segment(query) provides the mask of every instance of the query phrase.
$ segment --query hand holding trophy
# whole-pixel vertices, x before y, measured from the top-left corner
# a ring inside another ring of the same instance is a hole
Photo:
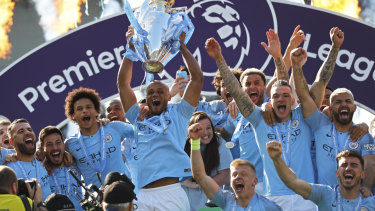
[[[134,36],[131,36],[126,48],[127,52],[123,55],[133,61],[142,61],[142,68],[149,73],[159,73],[163,71],[166,64],[179,52],[180,44],[180,37],[182,33],[185,33],[184,38],[184,45],[188,42],[192,35],[194,30],[194,27],[190,19],[186,13],[187,7],[177,8],[170,8],[174,5],[174,0],[145,0],[142,6],[134,12],[131,8],[129,2],[126,0],[125,5],[125,10],[132,27],[134,27]]]

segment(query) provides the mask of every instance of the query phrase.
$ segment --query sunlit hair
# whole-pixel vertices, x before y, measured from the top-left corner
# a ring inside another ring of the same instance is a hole
[[[6,120],[1,120],[0,122],[0,126],[8,126],[12,123],[10,121]]]
[[[230,165],[230,167],[236,167],[240,165],[245,165],[250,167],[254,172],[256,175],[256,169],[254,165],[250,162],[247,160],[242,159],[238,158],[238,159],[233,160]]]
[[[330,96],[330,102],[332,106],[332,104],[333,98],[338,95],[341,94],[349,94],[353,101],[354,101],[354,96],[350,90],[346,88],[338,88],[332,92]]]
[[[95,110],[99,113],[101,113],[101,99],[96,91],[92,89],[80,87],[79,89],[76,89],[71,92],[68,93],[68,95],[65,100],[65,114],[68,118],[72,120],[74,112],[74,103],[79,100],[85,98],[91,100],[94,105]]]
[[[216,73],[215,77],[213,79],[212,84],[214,85],[217,95],[221,97],[221,82],[223,79],[221,75],[219,69]],[[241,68],[237,68],[239,69],[231,69],[231,71],[237,79],[239,82],[240,80],[240,78],[243,72]]]
[[[219,138],[214,131],[214,127],[212,122],[210,118],[205,112],[201,111],[196,111],[192,116],[189,123],[189,126],[199,122],[201,120],[208,119],[210,122],[213,132],[213,136],[210,142],[206,146],[202,154],[203,161],[205,166],[205,170],[207,175],[210,175],[212,171],[218,167],[220,163],[219,148],[220,143],[219,142]],[[187,137],[185,148],[185,152],[190,156],[191,146],[189,137]]]
[[[61,131],[61,130],[54,126],[47,126],[41,130],[39,134],[39,139],[41,147],[44,147],[44,140],[46,136],[56,133],[57,134],[60,136],[61,140],[65,140],[63,139],[63,135]]]
[[[22,118],[21,119],[17,119],[12,122],[8,127],[7,129],[8,137],[13,138],[14,138],[11,133],[16,124],[22,123],[26,123],[30,124],[26,119]]]
[[[358,158],[361,164],[361,167],[363,171],[364,169],[364,160],[361,154],[356,151],[350,150],[346,150],[341,152],[336,156],[337,166],[338,168],[339,166],[339,162],[341,159],[342,158],[353,157]]]
[[[263,79],[261,80],[265,83],[263,84],[266,85],[266,77],[264,73],[258,69],[254,68],[249,68],[245,70],[241,75],[240,79],[240,83],[242,84],[245,77],[251,75],[258,75]]]

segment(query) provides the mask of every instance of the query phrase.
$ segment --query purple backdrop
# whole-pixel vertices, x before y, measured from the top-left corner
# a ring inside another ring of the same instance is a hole
[[[369,42],[375,35],[374,27],[343,16],[303,5],[296,6],[282,2],[263,0],[253,0],[249,1],[239,0],[192,0],[188,1],[178,1],[175,6],[188,6],[190,16],[196,28],[188,47],[200,63],[205,75],[204,93],[215,93],[211,81],[216,69],[215,63],[209,58],[204,49],[204,43],[208,37],[214,37],[221,43],[224,56],[231,67],[256,67],[264,70],[267,75],[273,75],[274,63],[259,43],[266,40],[265,32],[270,28],[274,28],[278,31],[284,50],[295,26],[299,24],[307,35],[308,41],[304,44],[309,53],[309,59],[304,68],[308,82],[312,82],[330,47],[329,31],[332,26],[339,26],[345,33],[345,41],[341,49],[333,78],[329,85],[334,88],[341,87],[346,87],[352,90],[357,101],[375,111],[373,100],[365,95],[374,85],[375,75],[373,71],[374,57],[371,51],[375,46],[374,42]],[[36,132],[46,125],[56,125],[65,119],[64,110],[64,101],[68,92],[79,87],[86,87],[96,89],[104,99],[117,93],[116,78],[125,43],[125,33],[129,23],[124,13],[107,19],[102,19],[78,28],[55,40],[45,44],[32,51],[0,73],[0,88],[5,95],[0,103],[0,114],[12,120],[21,117],[28,119]],[[183,63],[179,54],[166,67],[167,73],[156,79],[166,79],[174,76],[177,68]],[[134,71],[138,71],[133,77],[132,86],[139,86],[143,80],[144,74],[138,62],[134,67]]]

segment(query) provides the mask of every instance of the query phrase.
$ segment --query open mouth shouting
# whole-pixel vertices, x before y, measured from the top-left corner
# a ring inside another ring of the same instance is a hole
[[[244,182],[238,181],[237,180],[234,184],[234,190],[236,193],[237,194],[238,194],[243,192],[245,187],[243,183]]]
[[[230,102],[234,99],[233,98],[228,91],[225,95],[227,101]]]
[[[249,96],[253,103],[257,104],[259,99],[259,94],[256,92],[250,92]]]
[[[119,117],[115,115],[113,115],[110,117],[110,121],[119,121]]]
[[[30,147],[34,147],[34,142],[32,138],[27,138],[25,141],[26,146]]]
[[[62,160],[62,155],[61,151],[57,150],[59,151],[54,151],[50,153],[50,157],[52,162],[56,163],[60,163]]]
[[[277,109],[280,113],[284,113],[286,110],[286,105],[282,104],[278,104],[280,105],[277,105]]]
[[[5,139],[3,142],[3,143],[6,147],[10,147],[11,145],[9,141],[9,139]]]
[[[350,109],[344,108],[346,109],[341,109],[339,112],[340,118],[343,119],[348,119],[350,115],[349,110]]]
[[[350,173],[344,173],[344,182],[349,182],[353,181],[354,177],[354,175]]]
[[[86,124],[88,124],[90,122],[91,118],[90,116],[84,116],[82,119],[82,121]]]

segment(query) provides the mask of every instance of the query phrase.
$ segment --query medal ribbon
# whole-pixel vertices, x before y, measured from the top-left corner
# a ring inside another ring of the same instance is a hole
[[[65,181],[67,185],[67,190],[66,195],[70,196],[70,177],[68,172],[66,168],[64,167],[63,166],[63,171],[65,175]],[[57,179],[54,173],[52,174],[53,180],[57,189],[57,193],[63,194],[61,188],[62,187],[58,184]]]
[[[36,180],[37,178],[40,182],[40,173],[38,163],[36,160],[36,159],[35,157],[33,161],[32,161],[35,166],[36,170]],[[21,170],[23,174],[26,179],[30,179],[22,165],[19,161],[15,162],[19,165],[18,166]]]

